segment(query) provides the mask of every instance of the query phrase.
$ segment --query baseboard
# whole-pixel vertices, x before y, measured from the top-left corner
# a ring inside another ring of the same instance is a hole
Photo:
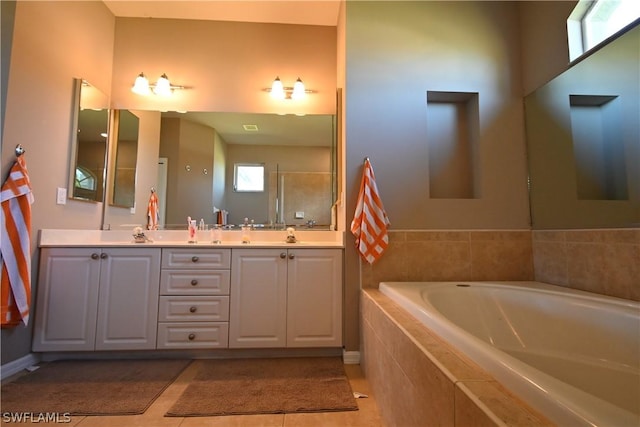
[[[40,358],[37,354],[31,353],[20,358],[7,363],[0,366],[0,379],[3,380],[23,370],[40,362]]]
[[[349,351],[343,350],[343,363],[346,364],[360,364],[360,352],[358,351]]]

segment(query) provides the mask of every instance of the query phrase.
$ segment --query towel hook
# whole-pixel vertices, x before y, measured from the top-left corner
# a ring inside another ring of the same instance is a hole
[[[19,157],[25,153],[26,151],[21,144],[17,144],[15,150],[15,154],[18,158]]]

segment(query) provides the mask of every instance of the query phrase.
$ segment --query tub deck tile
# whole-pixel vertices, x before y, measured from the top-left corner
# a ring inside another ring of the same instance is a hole
[[[454,425],[460,427],[510,426],[547,427],[554,425],[545,418],[513,395],[477,364],[429,330],[416,319],[377,289],[362,290],[362,299],[365,372],[373,387],[380,385],[387,397],[380,407],[384,415],[385,409],[394,414],[387,414],[391,418],[403,418],[398,425],[415,425],[416,405],[424,407],[424,401],[438,401],[439,413],[428,415],[438,420],[438,425]],[[422,402],[415,396],[423,396]]]

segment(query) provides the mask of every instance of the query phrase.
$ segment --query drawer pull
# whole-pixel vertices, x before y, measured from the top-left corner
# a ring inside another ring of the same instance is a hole
[[[195,313],[197,311],[197,307],[195,306],[191,306],[189,310],[191,313]]]
[[[192,286],[196,286],[198,284],[198,280],[194,279],[192,279],[191,282],[190,282]]]
[[[289,254],[289,259],[293,260],[295,257],[296,256],[292,253]]]
[[[195,339],[195,335],[196,334],[192,333],[188,335],[188,339],[191,341]]]
[[[105,253],[102,253],[100,256],[101,259],[105,259],[109,256]]]
[[[199,261],[199,257],[197,256],[193,256],[191,259],[192,263],[193,261],[194,263]]]
[[[285,254],[284,252],[280,254],[280,258],[283,259],[287,258],[286,257],[286,252]]]
[[[99,255],[96,253],[92,253],[91,255],[91,259],[95,260],[99,259]]]

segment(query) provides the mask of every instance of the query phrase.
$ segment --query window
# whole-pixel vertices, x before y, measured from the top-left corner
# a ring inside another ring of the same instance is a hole
[[[640,18],[640,1],[636,0],[579,0],[567,22],[570,60],[575,60]]]
[[[234,164],[234,190],[237,192],[264,192],[264,164]]]
[[[86,168],[82,166],[77,166],[75,172],[75,188],[93,191],[97,190],[96,189],[96,177],[91,171]]]

